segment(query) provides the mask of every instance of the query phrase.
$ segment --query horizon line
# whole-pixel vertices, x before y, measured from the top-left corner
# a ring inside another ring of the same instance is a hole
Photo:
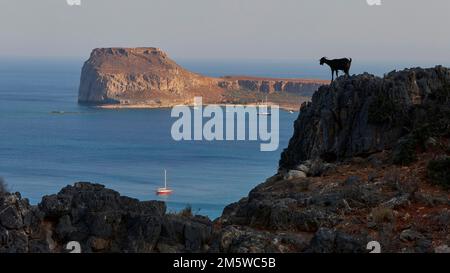
[[[289,63],[289,64],[298,62],[303,63],[314,63],[318,61],[317,57],[309,58],[299,58],[295,57],[291,58],[238,58],[240,57],[232,58],[209,57],[205,58],[186,57],[178,56],[168,56],[175,61],[185,61],[208,62],[220,62],[224,63],[243,62],[268,62],[284,64],[285,63]],[[0,59],[7,60],[7,59],[16,60],[22,59],[39,60],[45,59],[52,60],[85,60],[89,59],[89,55],[84,56],[78,55],[0,55]],[[412,60],[400,59],[395,60],[391,59],[387,60],[373,59],[352,58],[360,64],[400,64],[411,63],[411,62],[420,64],[433,63],[436,65],[450,66],[450,61],[446,64],[441,61],[443,60],[433,60],[411,59]],[[337,56],[332,58],[338,58]]]

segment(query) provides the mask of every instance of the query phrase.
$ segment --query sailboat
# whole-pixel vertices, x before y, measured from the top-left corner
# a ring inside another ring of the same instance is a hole
[[[165,168],[164,173],[164,186],[163,188],[159,188],[156,190],[156,194],[159,195],[170,195],[174,191],[167,187],[167,172]]]
[[[268,104],[267,99],[267,95],[266,98],[266,102],[265,103],[266,111],[262,112],[258,112],[258,115],[271,115],[271,113],[267,111]]]

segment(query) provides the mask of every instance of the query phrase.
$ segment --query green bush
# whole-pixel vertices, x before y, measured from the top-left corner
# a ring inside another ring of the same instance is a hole
[[[450,107],[445,105],[430,105],[422,106],[422,113],[416,123],[414,130],[414,137],[420,141],[424,141],[430,137],[443,136],[450,136]]]
[[[1,176],[0,179],[0,195],[7,193],[8,193],[7,186],[3,178]]]
[[[427,173],[429,178],[433,184],[439,185],[445,188],[446,189],[450,189],[450,157],[447,156],[440,159],[432,160],[428,163],[427,169]]]
[[[412,138],[414,138],[420,146],[425,147],[425,144],[428,138],[434,135],[432,131],[433,131],[430,124],[429,124],[427,120],[423,120],[423,123],[418,125],[417,127],[413,129],[412,134]]]
[[[450,84],[447,84],[443,86],[443,87],[436,90],[431,94],[432,98],[439,102],[440,103],[444,104],[446,103],[450,103]]]
[[[179,212],[179,215],[185,217],[189,217],[187,218],[193,217],[192,207],[189,205],[187,205],[184,209]]]
[[[416,153],[417,141],[411,136],[409,135],[399,140],[394,148],[393,153],[393,163],[397,165],[408,165],[416,161],[417,159]]]
[[[383,124],[392,122],[394,116],[398,113],[395,102],[386,94],[380,93],[373,99],[369,106],[368,111],[368,123],[373,124],[381,125]]]
[[[385,223],[391,223],[394,221],[395,217],[392,209],[384,207],[375,207],[377,208],[373,208],[371,213],[373,221],[378,224]]]

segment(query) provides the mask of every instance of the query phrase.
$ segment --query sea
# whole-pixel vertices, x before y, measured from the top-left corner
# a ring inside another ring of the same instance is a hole
[[[281,111],[279,118],[280,139],[278,151],[260,152],[260,141],[175,141],[171,136],[171,127],[176,119],[171,117],[171,109],[101,109],[77,104],[77,97],[81,68],[84,61],[80,58],[0,58],[0,175],[6,182],[10,191],[18,191],[33,204],[39,203],[43,195],[56,194],[62,187],[81,181],[100,183],[124,195],[143,200],[161,200],[166,202],[168,211],[175,213],[189,206],[195,214],[205,215],[213,219],[220,216],[225,206],[246,196],[250,190],[276,172],[280,154],[287,145],[293,131],[293,124],[299,113]],[[240,75],[289,78],[295,77],[329,79],[329,70],[312,63],[277,62],[269,61],[248,62],[179,60],[180,64],[189,69],[209,76]],[[164,184],[164,169],[167,170],[169,185],[175,192],[166,198],[155,195],[155,189]],[[390,67],[360,66],[359,71],[370,69],[375,74],[386,72]]]

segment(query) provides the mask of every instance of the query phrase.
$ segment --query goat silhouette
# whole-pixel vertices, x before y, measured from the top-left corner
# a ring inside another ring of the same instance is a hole
[[[336,73],[336,77],[338,77],[338,71],[340,70],[344,72],[347,76],[349,76],[350,66],[351,68],[352,59],[350,58],[332,59],[330,60],[323,56],[320,60],[320,65],[326,64],[330,67],[332,74],[332,81],[334,81],[334,73]]]

